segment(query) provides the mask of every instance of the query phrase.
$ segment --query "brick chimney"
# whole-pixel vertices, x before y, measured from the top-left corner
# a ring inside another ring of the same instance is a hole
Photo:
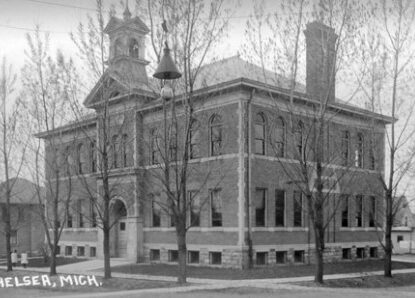
[[[314,21],[306,25],[306,29],[304,32],[306,39],[306,93],[313,99],[321,101],[325,101],[328,95],[328,102],[334,102],[335,98],[335,66],[336,62],[335,47],[337,36],[333,28],[329,27],[318,21]]]

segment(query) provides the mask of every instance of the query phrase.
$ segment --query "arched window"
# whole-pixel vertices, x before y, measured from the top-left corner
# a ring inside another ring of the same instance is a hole
[[[151,149],[150,147],[151,153],[150,151],[151,157],[151,163],[153,164],[157,164],[161,161],[159,161],[160,152],[159,143],[158,132],[156,128],[152,130],[150,134],[150,141]]]
[[[78,145],[77,150],[78,171],[79,174],[82,174],[86,172],[87,160],[86,152],[85,151],[85,147],[83,143],[82,143]]]
[[[190,144],[189,153],[190,159],[194,159],[200,157],[200,132],[199,127],[200,129],[200,123],[196,120],[194,119],[191,124],[190,129],[190,137],[189,135],[190,140]]]
[[[344,131],[342,132],[341,145],[341,165],[343,166],[347,166],[349,163],[349,158],[350,152],[349,154],[350,142],[350,135],[349,131]]]
[[[374,143],[373,140],[370,140],[369,147],[369,169],[371,170],[375,170],[376,166],[375,153]]]
[[[211,156],[215,156],[223,154],[222,153],[222,122],[221,116],[214,114],[210,119],[209,123],[210,139],[210,148]]]
[[[63,159],[65,162],[64,168],[65,172],[66,175],[70,175],[71,171],[72,160],[70,146],[66,146],[64,153],[64,159]]]
[[[90,154],[91,166],[91,170],[92,172],[96,172],[96,165],[97,159],[96,161],[97,156],[96,151],[96,140],[93,140],[90,144]]]
[[[266,127],[266,123],[264,115],[262,113],[258,113],[255,118],[255,124],[254,122],[255,132],[255,152],[256,154],[265,155],[265,145]]]
[[[114,45],[114,57],[120,56],[122,53],[122,42],[120,38],[119,38],[115,40]]]
[[[114,135],[112,138],[112,162],[113,168],[117,168],[120,166],[119,161],[119,139],[117,135]]]
[[[133,38],[133,39],[130,40],[129,49],[129,56],[135,58],[139,58],[139,45],[137,40]]]
[[[304,135],[303,137],[304,130],[304,126],[302,121],[299,121],[296,128],[295,127],[294,134],[295,143],[296,153],[297,153],[299,158],[303,160],[305,155],[304,144]]]
[[[277,157],[284,157],[285,153],[286,132],[285,122],[283,118],[279,117],[276,122],[275,133],[275,146],[274,150]]]
[[[129,155],[130,155],[128,143],[128,136],[127,134],[123,134],[122,139],[122,147],[121,151],[122,155],[122,166],[125,167],[129,166]]]
[[[364,141],[363,134],[359,133],[357,135],[357,140],[355,154],[355,166],[361,168],[363,168],[363,159]]]

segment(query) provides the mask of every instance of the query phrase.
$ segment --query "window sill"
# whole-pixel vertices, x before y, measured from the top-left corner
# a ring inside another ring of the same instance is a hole
[[[303,231],[307,231],[310,229],[307,227],[252,227],[252,231],[257,232],[275,232],[279,231],[290,232]]]
[[[373,227],[340,227],[339,231],[377,231],[378,229],[379,228]]]

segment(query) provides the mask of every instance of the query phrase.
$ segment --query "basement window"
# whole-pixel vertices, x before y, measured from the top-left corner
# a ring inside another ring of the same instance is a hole
[[[287,251],[276,251],[276,263],[279,264],[285,264],[287,261]]]
[[[222,264],[222,253],[220,252],[210,252],[209,254],[210,264],[214,265],[218,265]]]
[[[256,264],[259,265],[266,265],[268,262],[268,253],[266,252],[257,252],[256,255]]]

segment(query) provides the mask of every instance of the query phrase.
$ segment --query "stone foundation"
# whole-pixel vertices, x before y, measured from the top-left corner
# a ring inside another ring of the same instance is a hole
[[[315,252],[314,248],[309,249],[302,247],[292,248],[282,250],[277,248],[273,248],[268,250],[253,249],[253,262],[254,266],[290,265],[309,264],[315,263]],[[195,266],[210,266],[228,268],[247,268],[249,261],[247,248],[239,249],[222,247],[222,249],[194,248],[188,250],[193,251],[199,251],[199,263],[193,263],[188,265]],[[335,246],[327,246],[324,252],[323,259],[324,263],[329,263],[347,261],[354,261],[378,258],[383,258],[383,251],[381,246],[353,246],[349,247]],[[153,248],[144,246],[144,263],[176,263],[169,258],[169,250],[176,250],[176,248],[166,248],[162,246]],[[221,264],[214,263],[211,253],[221,253]],[[158,251],[155,255],[159,255],[159,259],[150,260],[151,249]],[[278,264],[276,254],[278,252],[284,256],[284,262]],[[344,258],[343,249],[347,250],[345,253],[346,258]],[[377,255],[371,257],[371,247],[372,249],[372,255]]]

